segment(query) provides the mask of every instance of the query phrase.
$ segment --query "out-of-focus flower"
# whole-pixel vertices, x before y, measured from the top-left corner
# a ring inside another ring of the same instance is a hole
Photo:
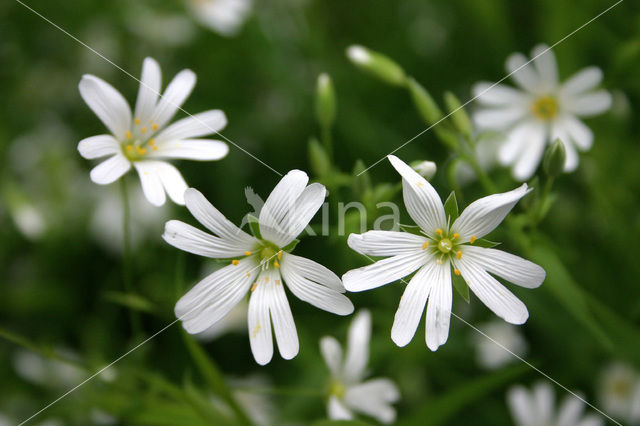
[[[192,14],[200,23],[221,35],[229,37],[236,35],[251,12],[252,4],[252,0],[187,0],[187,5]]]
[[[479,327],[479,329],[504,347],[502,347],[486,337],[480,334],[474,334],[474,341],[477,353],[477,362],[483,367],[489,369],[495,369],[517,360],[513,354],[520,356],[524,355],[527,350],[527,343],[517,328],[509,324],[495,320]]]
[[[161,46],[181,46],[185,45],[191,41],[196,33],[194,23],[183,13],[178,13],[162,12],[155,8],[145,6],[143,2],[132,2],[130,7],[126,7],[127,13],[126,20],[129,31],[144,39],[149,43],[154,43]]]
[[[228,220],[196,190],[190,187],[185,193],[186,206],[193,215],[216,236],[204,232],[177,220],[167,222],[163,238],[171,245],[194,254],[221,259],[233,259],[231,263],[210,275],[198,283],[177,302],[174,312],[188,332],[194,334],[202,332],[227,315],[250,289],[251,293],[248,311],[248,327],[251,347],[255,360],[262,365],[268,363],[273,356],[272,323],[281,356],[286,359],[295,358],[299,349],[298,336],[284,288],[284,284],[299,298],[321,309],[340,315],[347,315],[353,312],[353,305],[345,295],[342,283],[334,273],[316,262],[290,254],[297,242],[296,237],[303,231],[324,201],[326,190],[323,185],[316,183],[307,186],[308,176],[303,171],[293,170],[280,180],[262,207],[257,222],[250,222],[255,236],[247,234]]]
[[[59,360],[46,358],[32,352],[20,349],[15,353],[12,360],[14,369],[18,375],[29,382],[44,386],[58,388],[67,388],[75,385],[81,381],[85,374],[82,369],[73,365]],[[75,358],[75,354],[65,350],[61,350],[58,352],[71,359]]]
[[[335,338],[328,336],[323,337],[320,342],[321,351],[331,374],[331,383],[329,388],[328,413],[329,418],[333,420],[349,420],[353,418],[353,412],[358,412],[372,417],[383,423],[392,423],[396,417],[396,411],[391,405],[399,400],[400,394],[395,384],[387,378],[377,378],[364,381],[366,374],[366,369],[369,359],[369,345],[371,333],[371,316],[368,310],[361,310],[354,318],[349,329],[347,349],[344,361],[341,345]]]
[[[364,291],[393,282],[417,271],[408,284],[402,297],[391,332],[392,340],[399,346],[406,346],[413,338],[426,304],[426,344],[433,352],[448,339],[452,301],[452,273],[462,278],[479,299],[497,315],[512,324],[523,324],[528,318],[528,310],[522,302],[490,274],[496,275],[517,285],[527,288],[537,288],[545,278],[545,272],[540,266],[512,254],[486,247],[482,238],[496,228],[517,202],[530,191],[525,184],[509,192],[491,195],[475,201],[457,218],[447,213],[437,193],[430,183],[397,157],[390,155],[388,159],[402,177],[404,202],[410,216],[421,229],[421,235],[406,232],[384,231],[370,231],[363,234],[350,234],[348,244],[353,250],[368,256],[392,256],[373,264],[352,270],[342,276],[347,291]]]
[[[527,65],[527,59],[522,53],[515,53],[507,59],[506,66],[519,89],[500,84],[492,87],[492,83],[482,82],[475,85],[473,89],[474,95],[482,106],[474,115],[474,121],[481,130],[489,129],[507,132],[507,138],[498,151],[498,159],[504,165],[512,166],[513,176],[519,180],[525,180],[532,176],[541,160],[546,144],[560,138],[564,143],[567,155],[564,167],[565,172],[576,170],[579,161],[577,150],[585,151],[591,148],[594,137],[592,131],[577,117],[589,117],[598,115],[611,107],[611,96],[606,90],[593,90],[602,81],[602,73],[599,68],[589,67],[577,73],[563,83],[559,83],[555,54],[545,45],[537,45],[532,52],[533,63]]]
[[[581,400],[572,395],[568,395],[556,411],[555,406],[555,393],[551,385],[545,382],[537,383],[531,392],[522,386],[516,386],[509,389],[507,396],[507,401],[516,426],[604,426],[604,418],[592,413],[582,415],[586,404]]]
[[[138,172],[144,193],[149,202],[157,206],[164,204],[166,199],[165,191],[174,202],[184,205],[184,192],[187,186],[181,174],[174,166],[163,160],[167,159],[216,160],[223,158],[228,152],[228,147],[224,142],[197,138],[220,131],[227,123],[225,114],[219,110],[209,110],[180,120],[164,128],[185,101],[195,85],[196,77],[191,70],[180,71],[167,87],[160,99],[161,71],[156,61],[147,57],[143,64],[141,83],[133,117],[127,102],[117,90],[103,80],[91,75],[84,75],[79,85],[80,93],[87,104],[113,134],[89,137],[79,142],[78,149],[83,158],[94,159],[110,156],[92,170],[90,176],[96,184],[109,184],[118,179],[134,166]]]
[[[640,375],[627,364],[616,363],[607,367],[602,374],[599,392],[599,400],[603,410],[608,414],[631,425],[635,425],[640,424]]]

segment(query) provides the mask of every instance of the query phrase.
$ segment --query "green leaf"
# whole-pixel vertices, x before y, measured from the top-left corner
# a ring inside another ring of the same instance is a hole
[[[452,280],[453,286],[455,289],[463,298],[467,303],[470,303],[469,287],[464,279],[460,275],[452,274]]]
[[[454,222],[459,216],[458,209],[457,199],[456,198],[455,191],[452,191],[445,202],[444,207],[445,213],[448,218],[450,224]]]
[[[480,238],[482,239],[478,239],[472,244],[475,246],[486,248],[492,248],[497,246],[501,244],[500,242],[494,242],[486,239]]]
[[[260,231],[259,223],[258,218],[250,214],[247,215],[247,219],[250,229],[250,230],[254,237],[259,238],[257,239],[262,239]]]
[[[103,294],[103,297],[107,300],[111,302],[128,308],[134,310],[143,312],[152,313],[157,310],[155,304],[143,297],[133,293],[128,293],[112,291],[108,291]]]

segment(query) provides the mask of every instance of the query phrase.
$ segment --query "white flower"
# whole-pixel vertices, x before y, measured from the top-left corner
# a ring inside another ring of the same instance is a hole
[[[219,259],[233,259],[231,264],[213,273],[201,281],[176,303],[175,313],[189,333],[195,334],[205,330],[229,313],[234,306],[251,290],[248,312],[248,326],[251,348],[256,361],[263,365],[271,360],[273,353],[271,322],[281,356],[289,360],[298,354],[299,345],[296,328],[282,283],[298,298],[324,310],[340,315],[347,315],[353,312],[353,305],[345,295],[342,283],[334,273],[318,263],[290,253],[298,235],[302,232],[323,203],[326,193],[325,187],[317,183],[307,186],[308,176],[303,171],[293,170],[283,177],[271,193],[260,211],[258,237],[251,236],[230,222],[195,189],[189,188],[185,194],[186,206],[196,219],[216,235],[210,235],[180,221],[167,221],[163,238],[171,245],[192,253]]]
[[[599,398],[603,410],[609,414],[624,421],[629,424],[640,424],[640,375],[627,364],[616,363],[609,366],[603,373],[600,386]]]
[[[196,138],[218,132],[225,126],[227,121],[224,113],[219,110],[210,110],[180,120],[164,128],[185,101],[195,84],[196,76],[190,69],[179,72],[167,87],[162,97],[158,100],[161,87],[161,71],[156,61],[147,57],[143,64],[141,83],[133,117],[127,102],[117,90],[103,80],[91,75],[84,75],[79,85],[80,92],[84,100],[110,131],[112,135],[100,135],[83,139],[78,146],[79,154],[88,159],[110,156],[91,171],[91,179],[98,184],[112,183],[126,173],[133,165],[138,172],[144,193],[149,202],[157,206],[165,204],[165,191],[174,202],[184,205],[184,192],[187,186],[179,171],[164,159],[218,160],[228,153],[228,146],[221,141]]]
[[[606,111],[611,105],[611,95],[603,90],[592,90],[602,81],[602,71],[595,67],[588,67],[575,74],[564,83],[558,82],[558,73],[554,53],[545,45],[538,45],[533,50],[531,56],[535,58],[532,63],[524,66],[528,59],[521,53],[516,53],[507,58],[506,67],[520,90],[502,84],[491,87],[493,83],[483,82],[474,85],[473,92],[483,107],[474,114],[474,121],[481,130],[493,129],[507,132],[507,138],[498,151],[498,159],[504,165],[513,166],[512,173],[517,180],[525,180],[532,176],[538,166],[543,155],[546,144],[560,138],[565,145],[566,153],[565,172],[576,170],[579,160],[576,150],[587,151],[593,144],[593,132],[577,117],[591,117]]]
[[[252,0],[188,0],[187,3],[194,17],[204,25],[223,36],[233,36],[238,33],[239,29],[247,18],[252,8]]]
[[[527,349],[527,343],[516,327],[503,322],[494,320],[484,325],[479,327],[481,331],[500,344],[500,346],[485,336],[478,334],[474,334],[474,341],[477,352],[477,362],[483,367],[489,369],[496,369],[516,360],[513,354],[520,356],[524,355]]]
[[[583,401],[572,395],[567,396],[556,413],[555,406],[555,393],[550,384],[545,382],[541,382],[534,386],[533,391],[529,392],[522,386],[518,386],[510,388],[507,395],[507,400],[516,426],[604,426],[604,418],[592,413],[583,416],[585,405]]]
[[[372,417],[383,423],[392,423],[396,417],[396,413],[391,404],[399,400],[400,395],[396,386],[391,380],[384,378],[378,378],[364,381],[369,355],[369,344],[371,333],[371,314],[366,310],[362,310],[355,316],[349,329],[347,350],[344,362],[340,343],[335,338],[327,336],[322,338],[320,342],[321,351],[333,379],[329,390],[328,413],[329,418],[333,420],[349,420],[353,418],[353,411],[362,413]]]
[[[509,192],[484,197],[474,202],[454,221],[445,214],[444,206],[434,188],[409,166],[391,154],[389,160],[402,177],[404,201],[409,214],[420,228],[423,235],[391,231],[370,231],[363,234],[351,234],[347,242],[353,250],[368,256],[392,256],[373,264],[347,272],[343,277],[345,288],[350,291],[364,291],[393,282],[417,271],[408,284],[402,297],[391,332],[392,340],[399,346],[407,345],[414,335],[428,299],[426,318],[426,344],[433,351],[446,342],[448,336],[452,302],[452,283],[451,270],[462,277],[478,298],[498,316],[513,324],[522,324],[529,318],[526,306],[490,274],[494,274],[517,285],[529,288],[539,287],[545,277],[545,271],[536,264],[499,250],[481,247],[474,243],[490,232],[499,224],[518,201],[529,192],[526,184]]]

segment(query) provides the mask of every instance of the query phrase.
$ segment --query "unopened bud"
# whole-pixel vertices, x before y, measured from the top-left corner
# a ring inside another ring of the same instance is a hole
[[[330,128],[335,120],[336,110],[336,100],[335,93],[332,81],[329,75],[325,73],[323,73],[318,76],[316,90],[316,116],[320,125],[325,128]]]
[[[427,124],[432,125],[442,119],[443,115],[439,107],[427,90],[412,78],[408,78],[408,89],[417,110]]]
[[[543,168],[546,174],[550,177],[558,177],[563,171],[566,158],[566,151],[563,143],[558,137],[546,150],[543,161]]]
[[[348,58],[357,66],[385,82],[395,86],[401,86],[406,84],[407,78],[402,68],[392,60],[386,56],[368,49],[362,46],[356,45],[348,46],[346,53]]]
[[[419,174],[427,180],[431,180],[435,176],[437,169],[437,167],[435,163],[431,161],[417,161],[412,163],[411,164],[412,168]]]
[[[444,96],[445,103],[449,111],[451,119],[456,129],[464,135],[468,137],[471,135],[472,129],[471,120],[457,97],[452,92],[446,92]]]

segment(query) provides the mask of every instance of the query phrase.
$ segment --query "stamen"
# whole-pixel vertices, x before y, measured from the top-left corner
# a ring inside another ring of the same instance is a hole
[[[125,135],[126,139],[131,139],[132,135],[130,131],[128,129],[126,132],[125,130]]]
[[[156,131],[158,129],[158,125],[157,123],[153,123],[152,126],[152,130]]]
[[[439,235],[442,236],[443,232],[442,229],[438,228],[434,231]]]
[[[442,265],[442,259],[440,258],[438,258],[436,262],[437,262],[438,265]]]
[[[269,278],[270,277],[266,276],[265,276],[264,280],[265,278],[265,283],[268,283],[269,282]]]
[[[274,262],[274,267],[276,268],[280,268],[280,266],[278,262],[276,262],[278,261]]]
[[[279,285],[277,286],[281,285],[281,281],[280,280],[276,280],[276,285]]]
[[[281,249],[280,251],[279,251],[277,256],[278,260],[281,260],[282,258],[283,253]]]
[[[252,252],[250,251],[245,251],[245,256],[248,256],[252,254]]]
[[[258,283],[256,282],[258,281],[254,282],[250,290],[252,292],[254,292],[256,290]]]
[[[146,148],[143,148],[138,145],[134,148],[136,148],[136,152],[140,155],[145,155],[147,151]]]
[[[143,133],[146,133],[147,129],[147,128],[148,127],[144,126],[139,130]]]
[[[460,238],[459,237],[459,233],[454,233],[453,238],[454,239]]]
[[[129,153],[130,152],[133,150],[133,146],[134,145],[130,144],[126,146],[126,149]]]
[[[462,251],[458,250],[460,251],[457,251],[456,255],[457,259],[461,259],[462,255]]]
[[[232,264],[234,265],[238,265],[239,263],[240,262],[236,259],[234,259],[233,261],[232,259]]]
[[[461,273],[458,269],[454,269],[454,273],[456,276],[460,276],[461,274]]]
[[[470,240],[470,244],[474,244],[475,240],[476,242],[477,237],[475,235],[471,237]]]
[[[134,121],[135,125],[140,125],[141,121],[140,118],[135,118]]]
[[[247,271],[246,274],[247,277],[250,277],[251,275],[249,271]]]
[[[429,242],[427,241],[425,242],[424,242],[422,246],[422,250],[424,250],[429,246]]]

